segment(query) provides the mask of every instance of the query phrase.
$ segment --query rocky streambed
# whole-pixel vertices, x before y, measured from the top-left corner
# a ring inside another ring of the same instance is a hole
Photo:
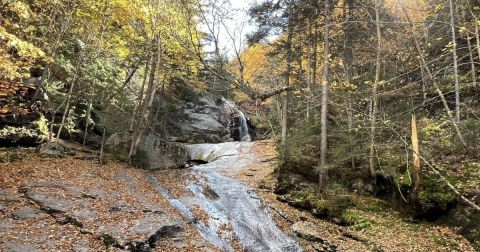
[[[196,162],[207,163],[182,170],[145,171],[112,161],[101,167],[91,156],[96,153],[83,152],[77,145],[77,155],[60,158],[40,157],[28,149],[24,149],[25,156],[18,161],[0,164],[1,175],[0,204],[0,251],[102,251],[110,248],[116,251],[163,251],[167,249],[174,251],[302,251],[294,240],[277,227],[257,195],[247,185],[227,176],[258,160],[251,152],[253,143],[230,143],[191,145],[186,149]],[[174,176],[179,172],[183,173],[184,179]],[[164,180],[173,177],[169,182]]]
[[[238,180],[231,178],[231,176],[255,162],[260,162],[259,157],[251,151],[254,143],[248,142],[233,142],[217,144],[196,144],[188,147],[192,161],[193,160],[207,163],[193,166],[184,185],[187,189],[175,200],[168,195],[164,196],[171,198],[171,204],[188,216],[196,212],[202,213],[196,218],[201,218],[197,224],[202,235],[214,244],[226,251],[233,251],[241,248],[248,251],[302,251],[295,241],[278,228],[257,194],[250,188]],[[162,176],[165,172],[160,173],[150,176],[150,180],[160,186],[156,177]],[[160,193],[165,194],[164,188],[159,188]]]

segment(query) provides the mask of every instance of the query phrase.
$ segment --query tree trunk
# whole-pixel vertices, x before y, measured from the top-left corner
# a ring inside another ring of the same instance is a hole
[[[467,29],[466,34],[467,46],[469,54],[470,63],[471,67],[471,71],[472,85],[475,89],[476,87],[476,72],[472,46],[471,41],[470,31],[468,30]],[[468,22],[467,21],[465,13],[467,11],[464,9],[462,9],[462,18],[464,23]]]
[[[292,43],[293,35],[292,12],[293,12],[292,7],[293,1],[291,0],[289,4],[290,11],[289,12],[289,18],[287,30],[287,44],[286,59],[285,80],[284,78],[285,87],[290,87],[291,62],[292,64]],[[281,133],[281,141],[283,154],[285,155],[287,151],[287,143],[288,121],[288,108],[289,92],[287,91],[284,95],[282,110],[282,119],[281,124],[282,128]]]
[[[422,83],[422,90],[423,98],[423,102],[426,102],[427,98],[426,80],[425,76],[424,69],[421,65],[420,67],[421,71]]]
[[[415,114],[412,114],[411,125],[411,137],[413,153],[413,168],[412,172],[413,178],[413,191],[416,191],[419,185],[420,185],[421,175],[421,162],[419,154],[420,154],[418,137],[416,119]]]
[[[135,105],[130,123],[129,127],[129,131],[132,132],[133,132],[134,128],[135,120],[139,111],[138,111],[142,106],[143,97],[145,89],[146,82],[148,77],[149,69],[149,64],[150,60],[149,58],[145,64],[145,69],[141,89],[138,95],[136,104]]]
[[[330,67],[329,56],[330,52],[329,43],[329,36],[330,31],[329,27],[330,23],[330,7],[329,0],[325,0],[325,13],[324,36],[323,65],[324,67],[322,77],[322,88],[321,113],[320,117],[321,127],[320,152],[320,159],[319,182],[319,192],[323,191],[326,185],[327,169],[327,126],[328,102],[329,80],[329,73]]]
[[[102,165],[102,167],[104,163],[103,159],[104,151],[105,135],[105,128],[103,128],[102,137],[101,147],[100,151],[99,160],[100,165]]]
[[[460,121],[460,97],[458,68],[457,44],[456,39],[456,34],[454,10],[454,5],[453,0],[449,0],[450,14],[450,26],[451,30],[452,42],[453,48],[452,46],[453,62],[454,68],[455,90],[455,121],[458,122]]]
[[[142,118],[141,119],[138,125],[137,130],[132,136],[132,140],[130,149],[129,154],[127,160],[130,160],[132,156],[136,154],[139,141],[144,132],[146,128],[149,115],[149,111],[152,105],[155,95],[156,88],[155,81],[155,73],[157,68],[160,64],[161,52],[161,43],[157,38],[155,43],[158,43],[154,56],[152,59],[150,70],[150,74],[148,84],[146,95],[142,103],[140,114]]]
[[[380,8],[381,0],[376,0],[375,3],[376,33],[377,43],[376,54],[375,79],[373,84],[371,101],[370,102],[370,122],[371,126],[370,139],[370,148],[369,165],[372,176],[374,176],[375,172],[375,144],[376,122],[376,116],[378,108],[378,104],[377,91],[380,79],[381,69],[381,43],[382,43],[381,39],[380,14]]]
[[[351,43],[352,39],[351,29],[348,27],[351,14],[350,1],[345,1],[343,6],[344,16],[345,19],[343,28],[344,36],[344,48],[345,76],[346,82],[350,85],[352,81],[353,54],[353,51]],[[347,108],[348,130],[350,144],[351,162],[351,168],[355,170],[355,158],[353,154],[354,150],[353,145],[354,139],[352,135],[353,128],[354,124],[353,95],[348,93]]]
[[[311,16],[308,23],[308,36],[307,57],[307,93],[305,97],[306,99],[306,117],[307,121],[310,121],[311,115],[311,102],[312,80],[312,66],[313,36],[313,32],[312,25],[313,21]]]
[[[87,133],[88,131],[88,127],[91,116],[92,102],[92,98],[90,97],[88,104],[88,105],[85,117],[85,124],[84,133],[83,142],[83,146],[85,146],[86,142]]]
[[[57,133],[56,140],[57,142],[60,138],[61,132],[63,128],[67,114],[68,114],[70,106],[70,102],[72,95],[74,86],[76,82],[78,77],[78,73],[80,66],[81,56],[79,56],[77,64],[75,69],[75,73],[73,77],[72,76],[72,80],[67,96],[66,103],[64,112],[62,116],[61,124],[60,125]]]
[[[478,24],[479,20],[475,17],[474,21],[475,25],[475,33],[477,49],[477,53],[480,59],[480,37],[479,26]]]

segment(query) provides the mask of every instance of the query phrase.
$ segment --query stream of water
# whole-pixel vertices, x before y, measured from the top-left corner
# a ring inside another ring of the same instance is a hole
[[[240,181],[230,178],[227,174],[232,174],[247,167],[255,162],[260,162],[259,158],[251,151],[254,142],[240,142],[236,143],[225,143],[194,146],[207,151],[221,151],[214,160],[209,163],[193,167],[191,172],[195,174],[199,179],[188,183],[187,187],[194,195],[176,199],[160,185],[153,174],[148,177],[150,181],[164,197],[168,199],[171,205],[183,213],[188,220],[195,220],[190,209],[195,206],[199,206],[209,216],[206,224],[200,221],[194,222],[200,233],[206,240],[225,251],[233,251],[232,242],[236,237],[245,251],[302,251],[294,239],[283,232],[275,223],[256,193]],[[209,153],[210,157],[215,155],[215,153]],[[205,193],[207,187],[210,193]]]

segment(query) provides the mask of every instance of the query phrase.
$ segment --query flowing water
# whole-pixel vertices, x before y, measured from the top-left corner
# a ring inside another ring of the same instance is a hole
[[[251,141],[251,137],[249,133],[247,120],[245,114],[228,100],[222,97],[221,100],[233,111],[231,112],[236,111],[239,115],[239,140],[242,142],[249,142]]]
[[[251,140],[250,134],[249,133],[247,121],[245,116],[243,112],[239,110],[238,110],[240,121],[239,131],[240,141],[245,142],[250,142]]]
[[[173,198],[165,189],[160,186],[154,175],[149,176],[150,180],[160,193],[169,200],[170,204],[183,213],[186,218],[193,219],[191,209],[195,206],[200,207],[208,216],[207,224],[198,220],[195,224],[201,235],[208,241],[225,251],[232,251],[233,240],[237,239],[245,251],[302,251],[294,239],[279,229],[255,192],[241,182],[228,176],[248,167],[256,162],[261,162],[259,158],[252,152],[253,142],[236,142],[234,143],[206,144],[191,145],[191,152],[209,159],[209,163],[192,167],[191,171],[199,180],[187,182],[187,188],[194,194],[177,199]]]

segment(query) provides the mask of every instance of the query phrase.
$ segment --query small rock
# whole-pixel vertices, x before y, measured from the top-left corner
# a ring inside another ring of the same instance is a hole
[[[352,189],[360,194],[366,195],[370,195],[374,193],[374,188],[372,184],[366,183],[362,180],[362,179],[358,178],[354,180],[352,184]]]
[[[293,232],[299,237],[304,239],[310,241],[317,243],[316,245],[314,244],[315,249],[318,251],[336,251],[336,246],[331,244],[330,243],[330,242],[322,237],[321,230],[313,223],[305,221],[300,221],[302,222],[297,222],[292,225]]]
[[[308,217],[302,214],[302,215],[299,216],[299,219],[302,221],[307,221],[308,219]]]
[[[49,213],[65,213],[73,207],[73,202],[70,200],[62,199],[62,194],[58,193],[46,192],[38,190],[37,188],[64,188],[60,185],[49,183],[45,183],[45,185],[34,185],[22,187],[20,190],[24,193],[27,198],[37,203],[41,208]]]
[[[16,225],[13,220],[7,219],[3,219],[5,220],[0,221],[0,233],[6,233],[6,232],[15,228],[16,228]]]
[[[24,208],[17,209],[14,213],[13,215],[15,219],[20,219],[18,220],[26,219],[30,219],[35,218],[48,216],[40,210],[27,207],[22,207]]]
[[[65,156],[66,153],[67,155],[68,150],[66,147],[61,144],[57,143],[44,143],[38,147],[37,152],[41,155],[53,157],[61,157]]]
[[[21,199],[17,196],[16,196],[14,191],[9,189],[0,189],[0,202],[7,202],[5,203],[14,202],[19,202],[20,200]]]

